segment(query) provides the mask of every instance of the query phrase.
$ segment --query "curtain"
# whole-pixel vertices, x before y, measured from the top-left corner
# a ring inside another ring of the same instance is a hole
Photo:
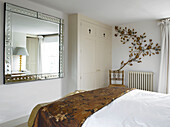
[[[163,20],[161,24],[162,39],[161,54],[160,72],[159,78],[158,91],[158,92],[163,93],[170,93],[170,64],[169,66],[170,62],[170,23],[169,19],[165,19],[167,20]]]
[[[38,62],[37,61],[38,65],[37,63],[38,73],[42,73],[42,65],[43,67],[42,62],[42,52],[43,48],[42,50],[43,46],[42,47],[44,40],[43,36],[38,36],[39,40],[38,47],[38,60],[37,58]]]

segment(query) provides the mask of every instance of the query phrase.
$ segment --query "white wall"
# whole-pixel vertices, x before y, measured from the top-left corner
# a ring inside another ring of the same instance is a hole
[[[68,25],[67,20],[68,16],[65,13],[48,8],[34,3],[23,0],[0,0],[0,52],[0,124],[7,121],[19,118],[23,116],[29,115],[29,114],[31,110],[35,105],[39,103],[46,102],[58,99],[59,98],[67,93],[67,57],[68,51],[67,53],[68,32],[67,27],[68,29],[67,23]],[[65,78],[61,79],[57,79],[44,81],[40,81],[25,83],[21,83],[9,85],[3,85],[2,79],[3,79],[3,43],[3,8],[4,1],[7,2],[15,4],[21,6],[38,11],[51,15],[56,16],[62,18],[64,18],[65,22],[64,32],[65,38],[64,37],[65,53],[65,65],[66,73]]]
[[[123,68],[124,71],[125,69],[125,84],[128,85],[128,71],[132,70],[137,71],[149,71],[154,72],[154,91],[157,91],[158,85],[159,71],[160,59],[160,55],[156,55],[154,56],[150,56],[152,57],[147,56],[143,58],[142,59],[142,63],[134,63],[133,67],[128,65]],[[159,26],[157,21],[141,21],[143,22],[132,23],[120,25],[119,26],[125,27],[125,26],[132,29],[133,27],[138,33],[139,34],[143,34],[145,31],[147,38],[147,40],[152,39],[153,39],[153,42],[161,44],[161,37],[160,26]],[[124,45],[120,42],[120,37],[116,37],[114,36],[115,32],[114,26],[113,28],[113,33],[112,52],[112,68],[115,69],[115,70],[120,68],[120,64],[122,60],[127,61],[129,57],[129,47],[128,43]]]

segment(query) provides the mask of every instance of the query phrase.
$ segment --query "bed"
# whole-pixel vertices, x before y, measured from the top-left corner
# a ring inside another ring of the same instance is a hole
[[[163,94],[134,89],[131,89],[123,87],[108,87],[95,90],[84,92],[69,96],[48,104],[45,104],[36,109],[38,113],[33,113],[35,118],[29,121],[29,127],[81,127],[79,126],[86,127],[170,127],[170,95]]]

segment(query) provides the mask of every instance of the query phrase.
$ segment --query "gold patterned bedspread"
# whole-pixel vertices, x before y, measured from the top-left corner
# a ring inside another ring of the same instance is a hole
[[[117,98],[132,90],[132,89],[127,88],[123,87],[107,87],[105,88],[101,88],[96,90],[88,91],[81,93],[76,94],[71,96],[65,97],[42,107],[39,109],[35,119],[32,127],[80,127],[88,117],[94,113],[110,103]]]

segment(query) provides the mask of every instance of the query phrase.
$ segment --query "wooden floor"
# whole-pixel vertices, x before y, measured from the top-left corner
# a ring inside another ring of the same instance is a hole
[[[15,127],[28,127],[27,123],[22,124]]]

